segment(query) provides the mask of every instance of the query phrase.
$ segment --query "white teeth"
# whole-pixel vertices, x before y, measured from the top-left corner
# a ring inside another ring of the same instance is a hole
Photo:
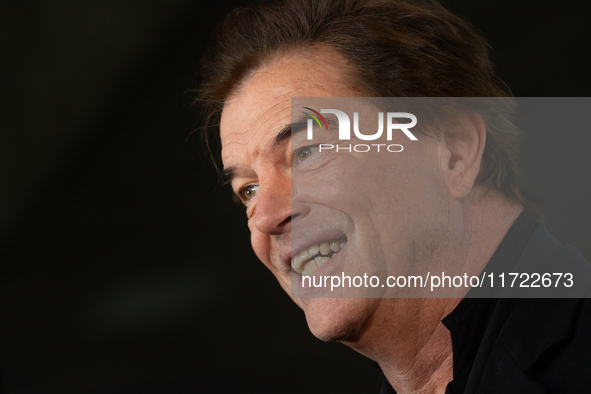
[[[341,245],[339,241],[332,241],[330,244],[330,249],[335,252],[336,252],[340,251],[341,247]]]
[[[304,275],[311,275],[331,258],[335,254],[340,251],[347,241],[344,239],[338,239],[340,240],[335,240],[324,242],[320,244],[313,245],[308,248],[303,250],[296,256],[292,257],[291,262],[292,267],[295,271]],[[329,256],[327,256],[333,253],[329,258]]]
[[[322,262],[322,256],[317,256],[314,260],[314,261],[316,264],[319,269],[321,267],[323,263]]]
[[[309,250],[309,256],[313,256],[317,254],[318,253],[320,249],[319,245],[312,245],[314,246],[310,246],[308,250]]]
[[[305,249],[299,254],[293,258],[291,260],[292,267],[297,271],[299,271],[303,262],[310,256],[308,252],[308,249]]]
[[[329,259],[330,261],[330,257],[322,256],[317,256],[314,260],[318,268],[318,269],[322,267]]]
[[[315,261],[310,261],[310,262],[306,264],[302,273],[302,275],[306,276],[311,275],[318,269],[318,267]]]

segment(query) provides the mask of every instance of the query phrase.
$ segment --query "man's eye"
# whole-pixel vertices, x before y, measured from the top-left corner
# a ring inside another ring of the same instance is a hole
[[[243,190],[243,195],[246,201],[247,200],[251,200],[257,194],[259,186],[257,185],[252,185],[245,187]]]
[[[312,153],[311,149],[309,148],[303,148],[299,150],[298,154],[298,158],[301,162],[302,161],[309,157]]]
[[[318,147],[309,146],[308,147],[304,147],[296,150],[294,156],[294,160],[297,164],[309,158],[314,152],[317,148]]]

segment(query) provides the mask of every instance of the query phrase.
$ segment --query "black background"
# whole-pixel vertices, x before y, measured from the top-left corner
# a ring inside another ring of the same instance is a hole
[[[220,187],[202,152],[197,130],[200,121],[197,110],[189,108],[190,97],[183,92],[189,88],[209,32],[238,1],[204,3],[193,0],[22,1],[0,2],[0,138],[0,371],[7,393],[377,393],[380,381],[372,363],[342,345],[320,342],[309,333],[302,313],[293,305],[251,251],[243,209],[231,202],[229,192]],[[457,1],[445,3],[479,27],[494,49],[493,60],[516,96],[588,96],[591,86],[589,2],[511,0]],[[523,166],[529,189],[548,206],[547,226],[562,242],[575,244],[587,258],[591,257],[589,157],[590,128],[588,105],[577,122],[566,122],[563,113],[551,114],[549,132],[527,130]]]

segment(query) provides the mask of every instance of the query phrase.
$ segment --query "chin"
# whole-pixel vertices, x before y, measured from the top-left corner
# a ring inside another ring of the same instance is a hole
[[[303,307],[309,328],[313,335],[323,341],[331,342],[340,341],[356,341],[369,318],[368,309],[368,303],[371,299],[324,298],[309,298],[302,300]]]

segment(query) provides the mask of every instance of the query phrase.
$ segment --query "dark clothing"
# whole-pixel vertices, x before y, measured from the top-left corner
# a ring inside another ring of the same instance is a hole
[[[587,298],[470,298],[466,296],[442,322],[450,330],[453,352],[453,380],[447,385],[446,394],[484,394],[591,393],[591,301]],[[527,213],[523,213],[512,226],[486,267],[486,272],[524,272],[523,267],[540,264],[550,270],[544,272],[573,272],[578,286],[578,295],[587,297],[591,272],[591,265],[573,247],[564,247]],[[396,393],[384,377],[381,394]]]

